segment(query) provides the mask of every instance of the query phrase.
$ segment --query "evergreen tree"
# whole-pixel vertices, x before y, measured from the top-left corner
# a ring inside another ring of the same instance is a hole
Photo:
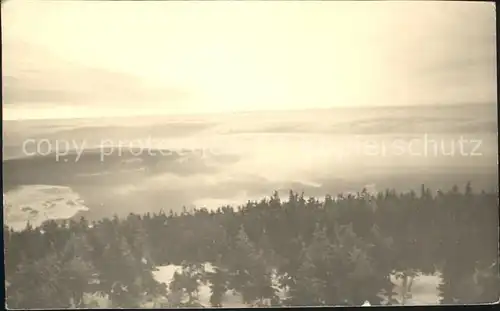
[[[498,261],[497,237],[498,231],[498,193],[474,192],[468,184],[462,194],[457,187],[431,195],[430,190],[422,185],[420,197],[413,192],[397,194],[393,189],[371,196],[365,190],[356,195],[326,197],[323,203],[313,198],[305,199],[303,194],[290,192],[288,202],[281,202],[276,192],[271,198],[248,203],[236,210],[228,205],[214,211],[199,209],[179,214],[160,213],[141,215],[131,214],[126,218],[103,219],[90,223],[84,218],[67,221],[48,221],[35,229],[29,222],[24,230],[16,231],[4,227],[5,262],[7,305],[12,308],[54,308],[89,307],[89,296],[109,296],[111,307],[142,307],[149,303],[164,307],[199,306],[197,290],[202,282],[211,281],[211,305],[222,306],[225,291],[232,288],[241,293],[246,303],[254,305],[360,305],[367,300],[373,305],[396,302],[389,276],[395,269],[407,282],[407,289],[411,294],[411,277],[417,273],[442,272],[442,301],[448,303],[490,302],[498,299],[498,267],[492,264]],[[154,279],[153,271],[157,265],[172,264],[178,265],[185,262],[182,272],[176,278],[170,291]],[[276,277],[288,297],[281,303],[277,294]],[[217,267],[214,272],[204,272],[202,265],[209,261]],[[380,293],[390,298],[379,298]]]

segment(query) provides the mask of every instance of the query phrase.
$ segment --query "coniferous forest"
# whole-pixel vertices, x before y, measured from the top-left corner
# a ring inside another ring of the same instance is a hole
[[[297,306],[318,305],[360,305],[367,300],[373,305],[396,304],[389,275],[396,272],[404,279],[418,272],[425,273],[441,272],[443,281],[440,287],[441,304],[494,303],[499,297],[498,266],[498,193],[476,192],[467,184],[464,190],[454,187],[448,191],[438,192],[422,187],[420,192],[397,193],[391,189],[374,195],[364,190],[357,194],[330,196],[321,199],[311,198],[292,192],[282,201],[276,192],[272,197],[238,207],[224,206],[216,210],[196,209],[178,214],[170,212],[131,214],[125,218],[104,219],[92,222],[85,219],[47,222],[37,229],[28,225],[23,231],[17,232],[4,227],[7,308],[47,308],[96,307],[83,298],[89,294],[106,294],[113,307],[139,307],[146,301],[155,301],[154,307],[200,306],[197,295],[199,285],[210,280],[211,306],[221,306],[222,294],[231,289],[239,291],[247,305]],[[182,273],[176,273],[169,286],[157,282],[152,275],[155,267],[168,264],[183,265]],[[276,285],[271,280],[274,274],[279,280],[279,286],[286,291],[286,298],[278,297]],[[217,268],[213,271],[204,271],[202,264],[208,262]]]

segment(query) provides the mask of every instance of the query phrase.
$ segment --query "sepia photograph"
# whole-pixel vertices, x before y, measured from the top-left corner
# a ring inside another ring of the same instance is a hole
[[[460,305],[498,303],[500,299],[499,246],[499,210],[496,8],[494,1],[111,1],[1,0],[2,61],[2,156],[3,230],[6,309],[179,308],[247,308],[258,307]]]

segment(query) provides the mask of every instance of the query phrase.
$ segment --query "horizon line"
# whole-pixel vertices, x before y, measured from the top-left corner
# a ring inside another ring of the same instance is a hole
[[[271,109],[261,109],[257,110],[245,109],[233,111],[213,111],[187,112],[160,114],[149,112],[141,115],[140,110],[137,114],[125,115],[89,116],[85,117],[77,117],[71,118],[67,117],[55,118],[30,118],[6,119],[2,118],[3,122],[39,121],[89,120],[108,119],[146,118],[151,117],[177,117],[216,116],[220,116],[243,115],[248,114],[293,112],[295,113],[317,111],[342,110],[371,109],[369,110],[387,109],[391,108],[396,109],[416,109],[426,107],[428,108],[433,107],[447,108],[465,106],[479,106],[498,105],[498,102],[471,102],[467,103],[449,103],[445,104],[441,103],[428,104],[394,105],[382,105],[368,106],[370,105],[350,106],[322,107],[303,108]]]

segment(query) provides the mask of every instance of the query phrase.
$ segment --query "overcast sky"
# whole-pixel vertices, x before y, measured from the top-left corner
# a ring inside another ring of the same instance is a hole
[[[314,2],[285,1],[269,2],[98,2],[11,0],[2,4],[4,119],[104,116],[144,113],[168,114],[271,109],[292,109],[348,106],[480,103],[496,101],[495,11],[493,3],[419,1],[403,2],[346,2],[342,1]]]

